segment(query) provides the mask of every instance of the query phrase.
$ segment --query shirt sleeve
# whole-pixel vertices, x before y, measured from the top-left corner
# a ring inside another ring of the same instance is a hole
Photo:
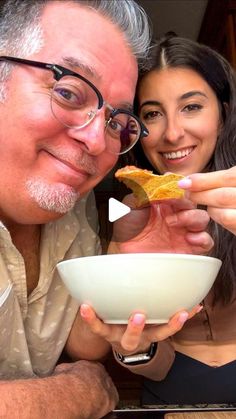
[[[145,376],[146,377],[156,381],[160,381],[164,379],[169,371],[174,361],[175,357],[175,351],[170,339],[164,341],[158,342],[157,350],[153,358],[148,362],[143,364],[137,365],[128,365],[120,362],[116,355],[114,351],[113,352],[116,361],[125,368],[128,368],[132,373]]]

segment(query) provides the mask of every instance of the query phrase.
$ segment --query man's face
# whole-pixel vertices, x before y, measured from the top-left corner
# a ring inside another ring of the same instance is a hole
[[[55,82],[52,72],[24,65],[16,65],[8,84],[8,93],[6,101],[1,106],[0,149],[1,169],[0,188],[1,216],[4,220],[22,223],[43,223],[58,217],[60,213],[68,211],[78,197],[90,190],[108,173],[117,160],[117,156],[109,152],[104,133],[106,108],[102,107],[89,125],[81,129],[67,128],[57,121],[51,112],[50,93]],[[43,13],[42,22],[44,45],[40,52],[26,58],[38,61],[58,64],[77,72],[90,80],[100,91],[105,101],[115,108],[125,108],[132,105],[137,77],[137,63],[119,30],[107,20],[95,12],[74,3],[55,2],[48,3]]]

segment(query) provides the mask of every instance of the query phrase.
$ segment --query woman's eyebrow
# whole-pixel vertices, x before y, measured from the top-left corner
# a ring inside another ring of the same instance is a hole
[[[140,105],[140,109],[145,106],[148,105],[153,105],[160,106],[161,104],[161,102],[153,100],[149,100],[144,102]]]
[[[193,96],[197,96],[199,95],[207,98],[207,95],[204,93],[200,91],[194,91],[196,90],[187,92],[180,96],[180,99],[186,99]]]
[[[207,98],[207,95],[204,93],[200,91],[194,90],[195,91],[191,91],[187,92],[180,96],[180,100],[190,98],[188,97],[197,96],[199,95],[204,97]],[[162,105],[161,102],[160,102],[156,100],[150,100],[146,101],[141,104],[139,109],[141,110],[144,106],[149,105],[160,106]]]

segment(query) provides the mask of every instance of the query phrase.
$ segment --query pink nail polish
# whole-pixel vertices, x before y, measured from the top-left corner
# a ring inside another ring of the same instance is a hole
[[[138,325],[142,325],[144,321],[144,317],[143,314],[137,314],[139,313],[135,314],[134,315],[132,321],[132,323],[138,326]]]
[[[178,186],[181,188],[185,189],[185,188],[187,189],[191,187],[192,185],[192,180],[189,178],[185,177],[185,178],[180,180],[179,182],[178,180]]]
[[[82,304],[80,307],[80,315],[85,318],[88,316],[89,312],[89,306],[85,304]]]
[[[184,313],[180,313],[179,318],[179,320],[183,325],[185,322],[188,318],[188,313],[186,312],[182,312]]]

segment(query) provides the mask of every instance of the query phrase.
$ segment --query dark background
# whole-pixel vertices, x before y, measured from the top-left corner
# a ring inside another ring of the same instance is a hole
[[[224,55],[236,69],[236,0],[136,0],[146,11],[150,18],[152,23],[154,36],[156,38],[161,36],[168,31],[174,31],[180,36],[188,37],[188,38],[202,42],[214,48]]]

